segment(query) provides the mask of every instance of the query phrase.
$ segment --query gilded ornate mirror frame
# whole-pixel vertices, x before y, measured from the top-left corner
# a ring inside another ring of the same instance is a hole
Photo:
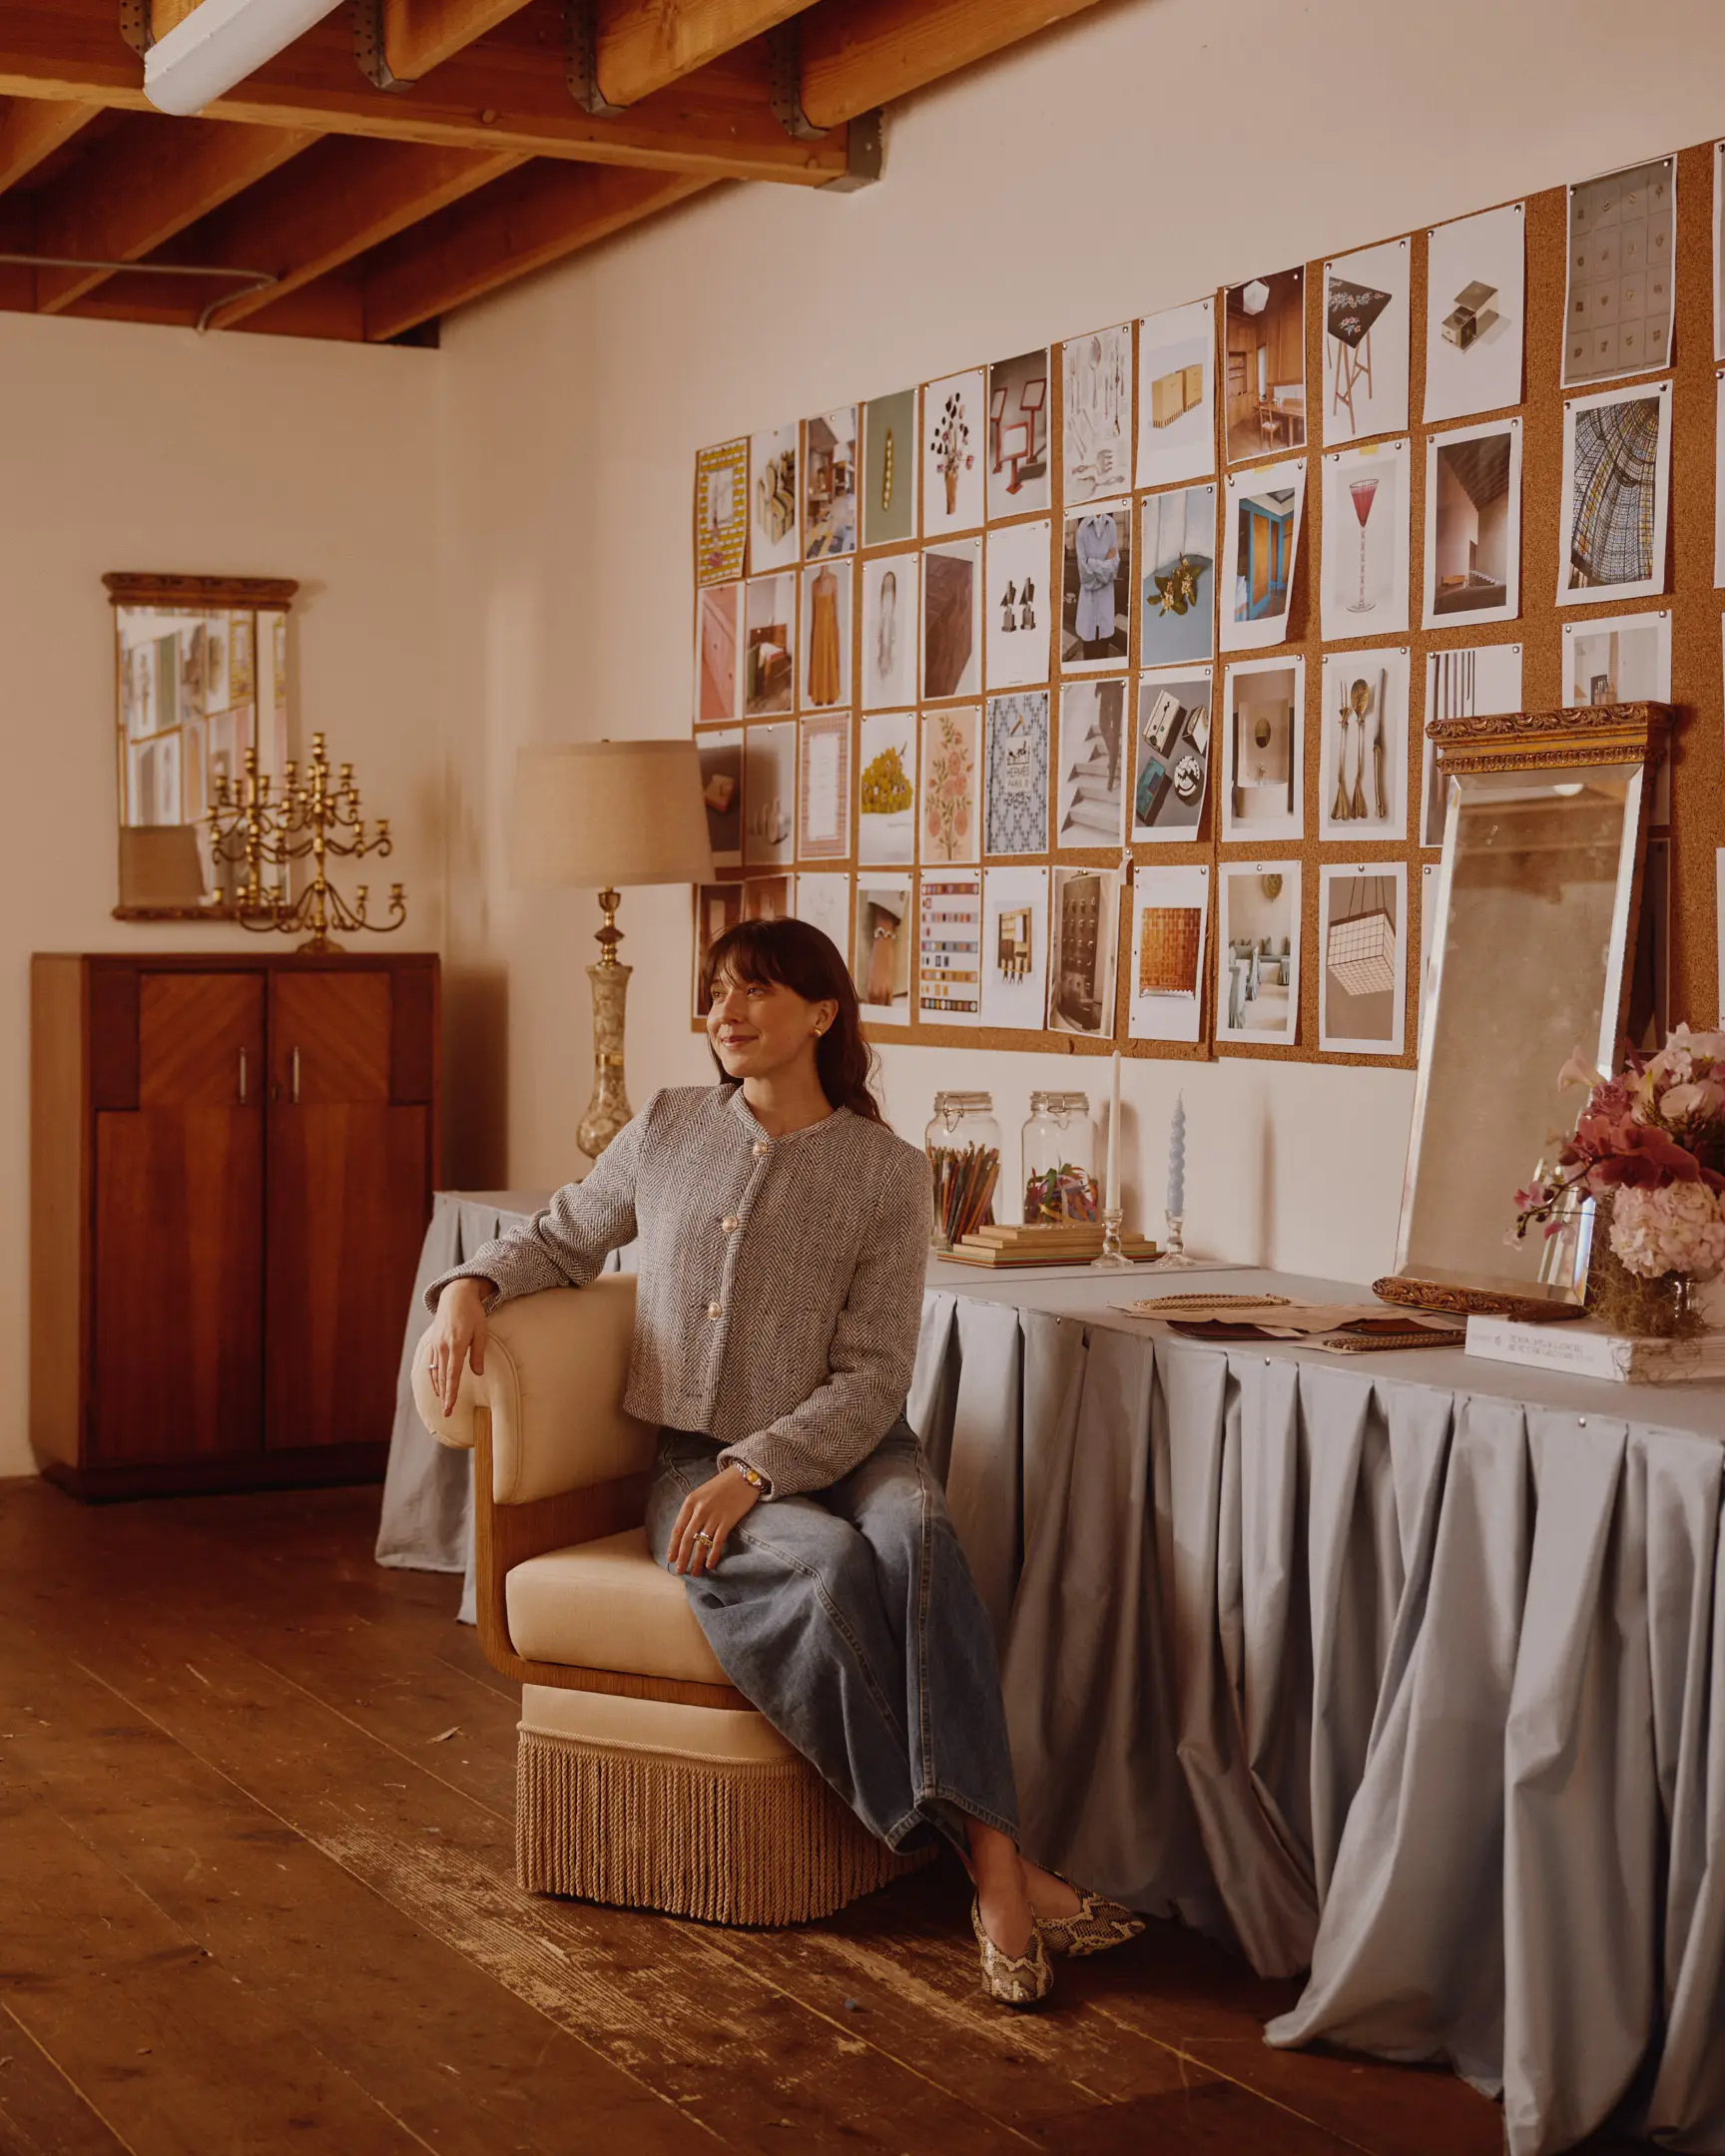
[[[1650,776],[1665,751],[1672,715],[1665,705],[1633,702],[1548,712],[1438,719],[1426,728],[1436,747],[1438,784],[1475,775],[1526,774],[1560,796],[1559,774],[1585,768],[1632,768],[1614,887],[1597,1039],[1589,1045],[1601,1068],[1615,1067],[1629,1004],[1649,815]],[[1375,1282],[1373,1291],[1385,1301],[1454,1314],[1485,1314],[1548,1321],[1584,1317],[1585,1244],[1572,1281],[1537,1284],[1482,1275],[1478,1280],[1425,1277],[1411,1258],[1417,1192],[1438,1029],[1443,1023],[1443,971],[1464,789],[1449,786],[1437,900],[1437,939],[1427,1000],[1394,1275]],[[1556,1063],[1569,1045],[1566,1041],[1551,1070],[1552,1104],[1556,1111]],[[1511,1222],[1508,1189],[1504,1190],[1505,1227]]]

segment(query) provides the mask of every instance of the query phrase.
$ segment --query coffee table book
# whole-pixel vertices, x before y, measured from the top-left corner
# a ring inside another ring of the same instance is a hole
[[[1559,1326],[1526,1323],[1508,1318],[1472,1316],[1466,1321],[1465,1352],[1485,1358],[1614,1382],[1725,1381],[1725,1331],[1711,1331],[1684,1341],[1617,1335],[1589,1321]]]

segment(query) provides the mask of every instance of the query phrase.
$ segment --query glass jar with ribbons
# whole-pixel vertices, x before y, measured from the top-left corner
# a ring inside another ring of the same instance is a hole
[[[924,1143],[932,1171],[933,1189],[932,1249],[947,1252],[964,1236],[995,1221],[993,1203],[1001,1159],[1001,1135],[989,1092],[948,1090],[936,1093],[933,1114],[926,1127]]]
[[[1086,1093],[1074,1091],[1034,1091],[1031,1096],[1031,1112],[1022,1129],[1023,1222],[1036,1225],[1097,1224],[1100,1219],[1100,1197],[1096,1171],[1098,1152],[1097,1134]]]

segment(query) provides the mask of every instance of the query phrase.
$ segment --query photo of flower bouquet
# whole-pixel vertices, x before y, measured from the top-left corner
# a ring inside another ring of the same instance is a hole
[[[1578,1048],[1558,1076],[1559,1088],[1585,1084],[1590,1093],[1554,1171],[1515,1193],[1517,1217],[1511,1240],[1519,1240],[1537,1223],[1548,1239],[1564,1233],[1588,1198],[1596,1209],[1587,1303],[1615,1330],[1661,1336],[1698,1329],[1689,1291],[1725,1273],[1725,1032],[1693,1033],[1681,1024],[1651,1056],[1631,1055],[1621,1075],[1608,1077],[1589,1066]]]

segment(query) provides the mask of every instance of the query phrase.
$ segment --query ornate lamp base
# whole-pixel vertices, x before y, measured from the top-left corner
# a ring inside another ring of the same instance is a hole
[[[602,945],[602,958],[587,968],[593,996],[594,1088],[585,1113],[577,1129],[577,1144],[594,1160],[633,1117],[625,1087],[625,1012],[627,988],[632,968],[618,960],[615,948],[622,938],[614,923],[620,895],[609,889],[599,894],[605,925],[596,934]]]

